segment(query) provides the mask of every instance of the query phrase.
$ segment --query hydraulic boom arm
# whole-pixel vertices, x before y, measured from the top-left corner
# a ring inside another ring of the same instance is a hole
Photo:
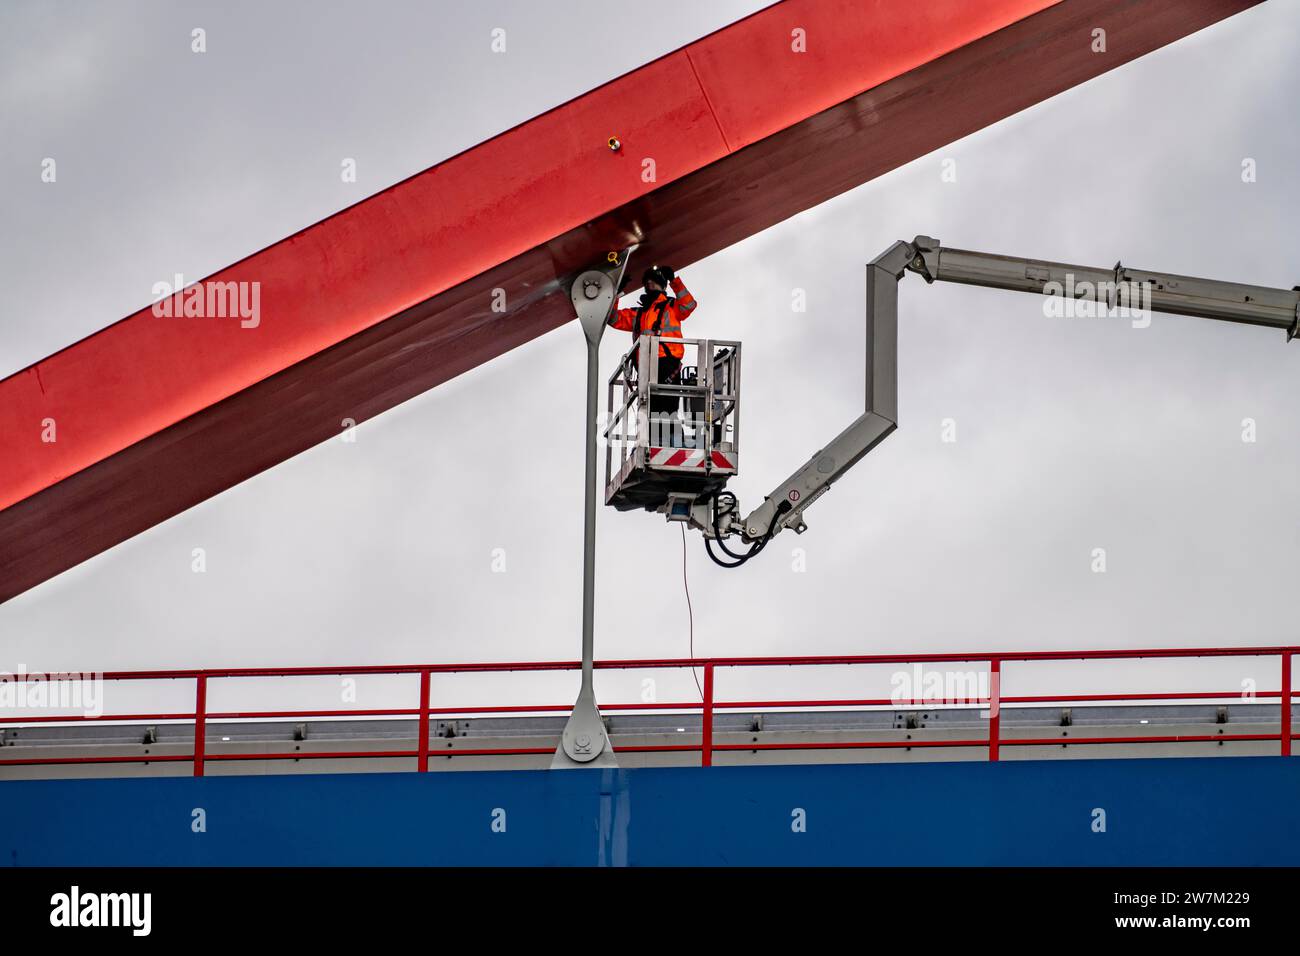
[[[806,530],[802,512],[837,480],[897,427],[897,284],[909,270],[923,276],[927,282],[945,281],[1094,302],[1109,309],[1121,307],[1223,320],[1286,330],[1288,341],[1300,334],[1300,288],[1286,290],[1131,269],[1120,264],[1108,269],[942,248],[937,240],[920,235],[910,243],[898,241],[868,265],[866,281],[866,412],[775,489],[765,502],[741,521],[733,498],[730,510],[715,516],[714,525],[722,534],[737,533],[760,548],[782,529]]]

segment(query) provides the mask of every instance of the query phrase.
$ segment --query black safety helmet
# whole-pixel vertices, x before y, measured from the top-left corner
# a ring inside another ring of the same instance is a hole
[[[644,271],[643,278],[643,285],[652,281],[657,283],[662,287],[666,289],[669,284],[667,276],[663,269],[658,266],[651,266]]]

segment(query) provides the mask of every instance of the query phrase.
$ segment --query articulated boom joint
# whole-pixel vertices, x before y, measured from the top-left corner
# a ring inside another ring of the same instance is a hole
[[[940,242],[928,236],[917,236],[911,244],[901,243],[910,253],[907,269],[922,276],[928,284],[936,281],[939,271]],[[903,278],[901,272],[897,278]]]

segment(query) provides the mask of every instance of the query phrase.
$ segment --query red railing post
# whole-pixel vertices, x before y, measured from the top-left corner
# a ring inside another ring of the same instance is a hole
[[[206,745],[206,684],[207,678],[205,674],[197,674],[196,679],[196,697],[195,701],[193,773],[195,777],[204,776],[204,768]]]
[[[989,760],[994,762],[999,761],[1000,735],[1000,659],[994,658],[990,662],[989,728],[989,742],[988,746]]]
[[[714,663],[706,663],[704,669],[703,701],[702,718],[702,741],[701,745],[702,759],[702,766],[707,767],[712,765],[713,709],[714,697]]]
[[[418,737],[418,761],[417,772],[427,772],[429,755],[430,689],[430,679],[431,675],[429,669],[425,669],[420,672],[420,690],[419,707],[420,711]]]
[[[1283,652],[1282,657],[1281,694],[1281,719],[1280,726],[1281,748],[1280,752],[1282,756],[1291,756],[1292,720],[1292,656],[1290,652]]]

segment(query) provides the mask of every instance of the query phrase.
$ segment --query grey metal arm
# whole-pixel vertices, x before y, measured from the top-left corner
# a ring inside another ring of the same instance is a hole
[[[928,283],[943,281],[1048,295],[1072,294],[1075,299],[1096,302],[1110,308],[1123,305],[1159,312],[1217,319],[1285,330],[1289,341],[1300,333],[1300,288],[1288,290],[1131,269],[1119,264],[1109,269],[943,248],[937,240],[920,235],[911,242],[896,242],[866,267],[866,412],[775,489],[768,498],[742,521],[730,516],[728,529],[752,540],[769,538],[785,528],[804,531],[803,511],[837,480],[897,427],[897,284],[909,270],[923,276]],[[1139,301],[1133,301],[1133,292],[1141,292]]]

